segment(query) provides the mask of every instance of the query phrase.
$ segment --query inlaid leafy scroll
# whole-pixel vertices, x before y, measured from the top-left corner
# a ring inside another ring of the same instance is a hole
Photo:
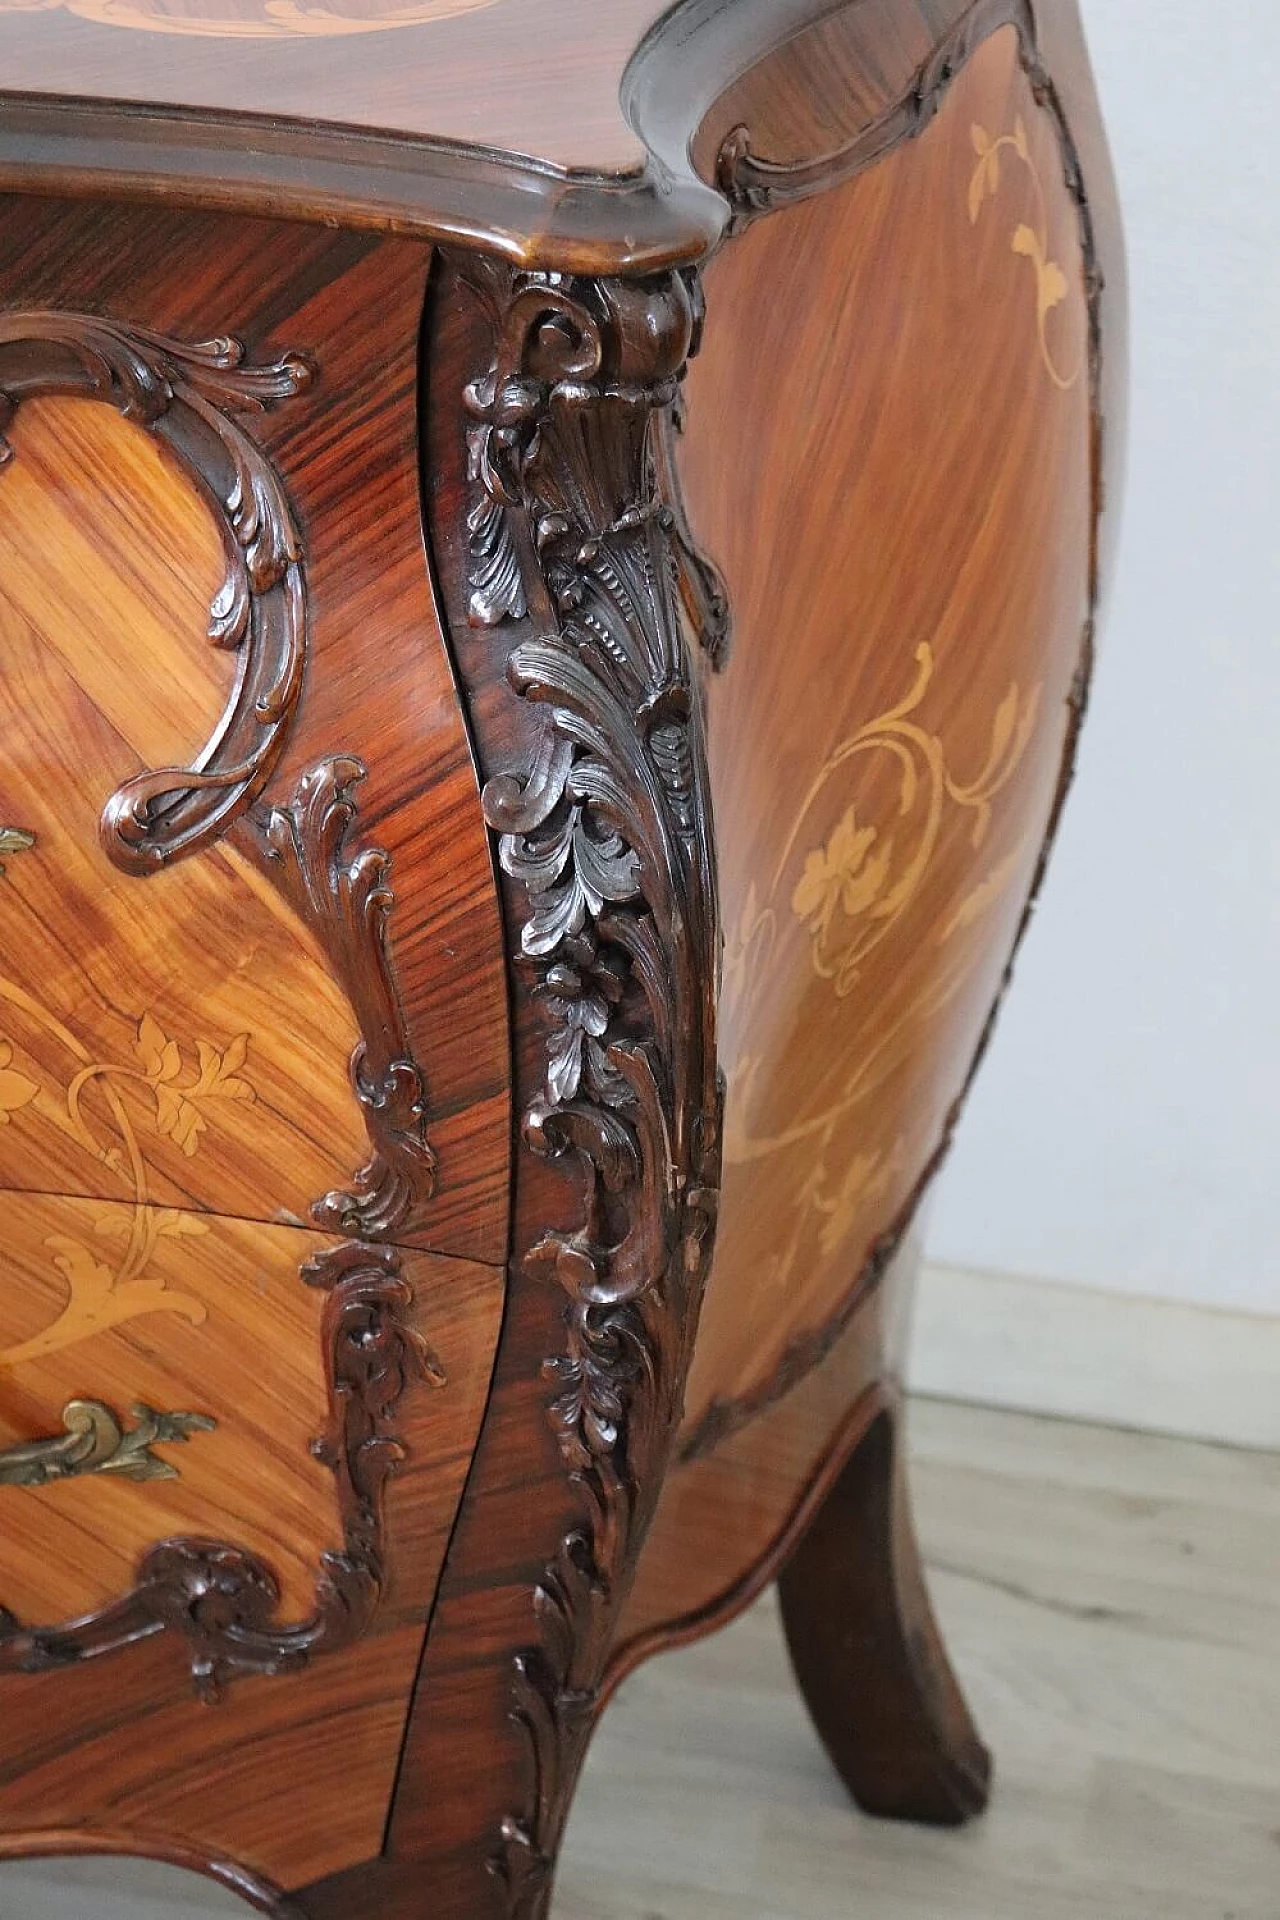
[[[1012,131],[994,138],[981,124],[973,124],[970,137],[977,158],[967,195],[970,224],[978,224],[985,202],[996,199],[1000,191],[1006,157],[1012,156],[1030,183],[1035,209],[1033,221],[1018,221],[1013,228],[1010,244],[1012,253],[1027,258],[1035,279],[1037,337],[1041,360],[1052,382],[1064,392],[1076,387],[1083,374],[1083,356],[1067,371],[1057,361],[1049,336],[1050,315],[1068,299],[1069,283],[1065,271],[1050,250],[1048,205],[1039,169],[1033,156],[1025,122],[1017,116]]]
[[[131,1060],[96,1061],[69,1027],[16,982],[0,977],[0,999],[6,1007],[7,1029],[0,1038],[0,1125],[21,1125],[30,1112],[53,1124],[118,1186],[127,1206],[105,1205],[94,1222],[95,1244],[68,1234],[50,1235],[43,1244],[67,1291],[56,1318],[30,1336],[0,1348],[0,1370],[42,1358],[145,1314],[175,1314],[199,1326],[207,1317],[207,1305],[195,1295],[170,1285],[156,1259],[164,1244],[209,1232],[198,1212],[155,1204],[145,1139],[169,1139],[187,1159],[196,1156],[202,1136],[225,1101],[253,1101],[254,1089],[242,1073],[250,1047],[247,1033],[235,1036],[220,1050],[203,1038],[185,1049],[146,1012],[137,1023]],[[12,1034],[28,1023],[36,1026],[67,1055],[66,1084],[42,1084],[27,1056],[15,1067]]]
[[[910,1036],[935,1030],[989,952],[981,923],[1000,909],[1033,856],[1025,835],[1001,835],[997,852],[987,851],[999,801],[1025,760],[1042,712],[1041,688],[1010,682],[991,710],[978,764],[966,770],[925,716],[940,664],[933,646],[919,644],[909,685],[898,702],[849,731],[824,758],[799,803],[769,877],[749,888],[726,945],[725,989],[739,1046],[730,1045],[730,1097],[726,1106],[725,1162],[732,1175],[778,1170],[766,1204],[780,1206],[774,1249],[758,1283],[762,1299],[794,1298],[816,1274],[858,1266],[857,1241],[928,1157],[919,1140],[891,1127],[867,1128],[866,1117],[900,1065]],[[828,1034],[824,1070],[779,1124],[770,1090],[777,1057],[756,1053],[752,1037],[774,1024],[767,1000],[775,979],[794,980],[805,960],[827,1006],[806,1016]],[[750,1393],[741,1400],[714,1402],[682,1444],[686,1459],[710,1450],[755,1409]],[[836,1323],[826,1322],[797,1338],[767,1389],[771,1399],[822,1357]],[[938,862],[959,839],[967,878],[938,911]],[[884,1011],[885,953],[894,976],[904,975],[917,949],[929,955],[910,990]],[[868,1003],[880,1009],[874,1033],[864,1022]]]

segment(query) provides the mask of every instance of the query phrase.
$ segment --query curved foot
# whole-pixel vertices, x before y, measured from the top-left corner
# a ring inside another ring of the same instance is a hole
[[[992,1762],[970,1718],[930,1608],[914,1533],[901,1444],[902,1409],[896,1404],[879,1413],[854,1452],[779,1578],[784,1623],[793,1667],[813,1720],[838,1771],[858,1805],[874,1815],[940,1825],[958,1825],[981,1811],[987,1802]]]

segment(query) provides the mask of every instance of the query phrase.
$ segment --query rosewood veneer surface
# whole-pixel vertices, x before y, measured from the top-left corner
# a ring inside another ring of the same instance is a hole
[[[981,1809],[990,1769],[928,1610],[902,1470],[901,1389],[918,1204],[948,1145],[1044,870],[1086,703],[1123,423],[1124,259],[1076,1],[1067,0],[313,0],[0,0],[0,663],[9,714],[0,759],[0,1192],[7,1258],[0,1337],[0,1855],[133,1852],[180,1862],[295,1920],[538,1920],[588,1740],[613,1687],[638,1660],[731,1618],[776,1574],[798,1682],[851,1794],[871,1812],[951,1824]]]

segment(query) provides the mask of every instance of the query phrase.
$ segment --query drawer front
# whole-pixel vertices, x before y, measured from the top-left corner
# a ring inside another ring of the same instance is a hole
[[[158,1541],[179,1536],[231,1541],[270,1566],[284,1618],[304,1617],[311,1608],[317,1564],[339,1533],[333,1472],[311,1450],[332,1419],[327,1392],[323,1291],[301,1284],[300,1268],[328,1245],[324,1235],[161,1207],[142,1225],[129,1205],[3,1192],[0,1201],[5,1226],[4,1345],[0,1350],[0,1495],[5,1517],[0,1563],[3,1604],[22,1621],[54,1624],[107,1606],[131,1588],[146,1554]],[[65,1442],[68,1424],[73,1433],[92,1427],[94,1444],[76,1449]],[[27,1654],[0,1641],[0,1669]],[[135,1279],[122,1270],[146,1254],[147,1266]]]
[[[104,847],[101,823],[108,802],[144,769],[192,766],[227,708],[239,661],[204,638],[226,563],[215,519],[194,485],[144,432],[101,404],[66,398],[28,402],[7,430],[13,456],[0,477],[0,676],[7,716],[0,756],[0,825],[11,837],[0,887],[0,1088],[0,1186],[306,1223],[313,1199],[347,1177],[367,1148],[346,1065],[359,1036],[353,1008],[305,925],[241,851],[225,841],[143,877],[124,871]]]
[[[504,1295],[510,1052],[499,918],[474,773],[423,555],[417,459],[417,337],[431,255],[420,245],[198,216],[10,201],[0,228],[0,681],[8,719],[0,751],[0,1198],[7,1258],[0,1276],[0,1657],[0,1837],[32,1829],[167,1833],[289,1885],[377,1853],[422,1637],[483,1409]],[[304,1809],[286,1820],[278,1784],[306,1747]],[[114,1729],[124,1713],[146,1765],[135,1772]],[[318,1746],[306,1730],[329,1715],[342,1735]]]

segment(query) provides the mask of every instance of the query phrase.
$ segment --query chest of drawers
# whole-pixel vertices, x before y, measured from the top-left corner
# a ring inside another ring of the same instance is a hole
[[[308,1920],[529,1920],[545,1911],[576,1774],[609,1691],[642,1656],[717,1625],[779,1572],[796,1670],[834,1759],[864,1807],[951,1822],[981,1807],[988,1766],[933,1628],[913,1546],[898,1443],[911,1225],[985,1042],[1060,812],[1088,684],[1123,396],[1123,271],[1108,169],[1073,0],[688,0],[661,19],[655,0],[0,0],[0,859],[0,1689],[0,1854],[137,1851],[213,1873],[265,1912]]]

